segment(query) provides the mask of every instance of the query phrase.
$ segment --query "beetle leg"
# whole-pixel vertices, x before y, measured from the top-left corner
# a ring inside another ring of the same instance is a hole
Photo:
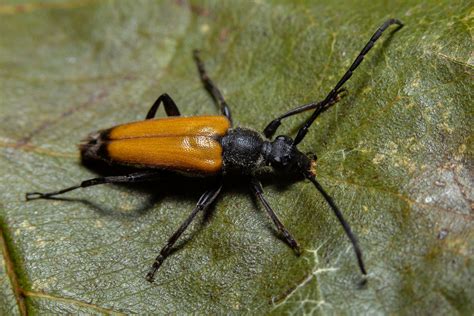
[[[180,114],[179,110],[177,106],[173,100],[168,94],[164,93],[164,94],[160,95],[156,101],[154,103],[148,112],[146,116],[146,119],[150,119],[154,117],[155,117],[157,109],[158,109],[161,103],[162,102],[163,102],[165,110],[167,116],[180,116]]]
[[[187,228],[199,212],[204,211],[213,203],[219,194],[222,187],[222,183],[218,183],[220,184],[216,187],[207,191],[201,196],[192,212],[181,225],[173,234],[168,240],[165,246],[161,250],[159,254],[156,258],[152,266],[146,276],[146,281],[153,282],[155,273],[160,267],[164,261],[170,253],[171,249],[175,243],[182,234]]]
[[[296,240],[292,236],[280,220],[269,204],[265,198],[263,194],[264,194],[263,189],[260,182],[256,178],[252,178],[251,183],[251,188],[253,192],[263,205],[265,209],[277,228],[279,233],[284,237],[286,241],[290,246],[296,253],[298,256],[301,253],[300,248]]]
[[[159,173],[155,171],[149,171],[147,172],[142,172],[132,173],[127,175],[102,177],[85,180],[78,185],[69,187],[61,190],[50,192],[45,193],[37,192],[30,192],[25,194],[26,200],[45,199],[71,191],[79,188],[83,188],[96,185],[110,183],[128,183],[150,181],[155,180],[159,177]]]
[[[199,51],[195,50],[194,49],[193,54],[199,73],[202,82],[204,86],[215,102],[218,104],[223,115],[227,117],[232,125],[232,120],[231,113],[230,109],[225,100],[221,92],[209,77],[206,71],[203,63],[199,56]]]

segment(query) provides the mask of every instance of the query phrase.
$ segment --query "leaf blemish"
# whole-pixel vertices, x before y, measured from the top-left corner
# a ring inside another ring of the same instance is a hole
[[[320,263],[319,262],[318,252],[324,243],[316,249],[305,249],[305,251],[312,254],[312,261],[313,267],[311,273],[298,284],[294,287],[285,293],[281,296],[277,296],[272,298],[272,302],[274,306],[274,309],[283,304],[288,303],[286,302],[298,292],[297,304],[298,303],[296,310],[304,310],[306,303],[316,304],[314,309],[318,309],[325,305],[330,305],[322,299],[318,300],[309,299],[301,296],[300,289],[304,288],[310,282],[321,273],[334,272],[338,271],[340,269],[333,267],[323,268],[319,267]],[[305,257],[304,260],[310,260]]]
[[[36,227],[32,225],[27,221],[26,220],[24,221],[19,225],[22,229],[26,230],[31,231],[36,229]]]
[[[201,24],[200,31],[200,32],[204,34],[208,32],[209,32],[210,28],[211,27],[207,24],[203,24],[202,26]]]
[[[379,153],[378,152],[372,160],[373,163],[377,165],[381,163],[381,161],[385,159],[385,155]]]
[[[40,239],[35,242],[35,243],[38,247],[43,248],[46,246],[47,242],[44,240]]]

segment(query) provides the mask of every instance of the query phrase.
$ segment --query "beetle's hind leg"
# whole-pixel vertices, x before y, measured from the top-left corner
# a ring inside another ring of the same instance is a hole
[[[265,209],[277,228],[279,233],[283,236],[288,244],[296,253],[298,256],[301,253],[299,245],[280,220],[269,204],[265,198],[263,194],[264,194],[263,189],[260,182],[256,178],[252,178],[251,183],[251,188],[253,192],[263,205]]]
[[[27,201],[31,200],[40,199],[47,199],[80,188],[85,188],[91,186],[102,184],[111,183],[129,183],[149,181],[155,180],[159,178],[159,173],[155,171],[149,171],[147,172],[142,172],[132,173],[127,175],[117,176],[100,177],[86,180],[81,182],[79,185],[72,186],[61,190],[44,193],[38,192],[31,192],[24,194]]]
[[[202,61],[199,56],[199,51],[194,49],[193,54],[199,73],[202,82],[204,86],[209,93],[217,104],[218,104],[223,115],[227,117],[232,124],[231,111],[222,94],[215,84],[209,77],[205,69],[204,63]]]
[[[222,183],[218,183],[220,184],[216,187],[207,191],[201,196],[192,212],[181,225],[173,234],[168,240],[165,246],[161,250],[159,254],[156,258],[152,266],[146,276],[147,281],[153,282],[155,273],[160,267],[164,261],[170,253],[173,246],[181,235],[187,228],[194,219],[199,212],[204,211],[213,203],[219,194],[222,187]]]
[[[149,119],[154,118],[159,107],[161,103],[163,103],[167,116],[180,116],[180,112],[177,106],[171,97],[166,93],[160,95],[149,110],[147,114],[145,119]]]

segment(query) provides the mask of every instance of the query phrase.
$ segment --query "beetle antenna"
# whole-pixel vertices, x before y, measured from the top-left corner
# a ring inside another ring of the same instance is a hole
[[[352,244],[357,258],[358,264],[362,274],[366,275],[367,274],[362,256],[362,252],[359,246],[358,239],[352,231],[348,223],[344,218],[341,211],[335,203],[331,196],[327,193],[313,175],[307,175],[306,177],[314,184],[317,189],[323,196],[331,208],[338,219],[340,223],[343,227],[347,236],[350,240]]]
[[[340,93],[342,87],[345,83],[352,75],[355,70],[360,64],[363,60],[365,56],[370,50],[374,45],[375,43],[387,28],[391,25],[396,24],[399,26],[397,30],[403,27],[403,23],[397,19],[389,19],[383,23],[372,36],[356,58],[350,67],[335,86],[329,93],[323,101],[322,101],[320,106],[316,108],[311,117],[305,122],[304,126],[300,128],[294,142],[295,146],[303,140],[307,133],[311,125],[321,112],[321,108],[322,109],[337,96],[338,93]]]

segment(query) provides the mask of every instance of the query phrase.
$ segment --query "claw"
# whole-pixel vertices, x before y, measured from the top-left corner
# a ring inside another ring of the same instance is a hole
[[[30,193],[26,193],[25,196],[26,201],[38,199],[44,198],[46,196],[42,193],[38,192],[28,192]]]

